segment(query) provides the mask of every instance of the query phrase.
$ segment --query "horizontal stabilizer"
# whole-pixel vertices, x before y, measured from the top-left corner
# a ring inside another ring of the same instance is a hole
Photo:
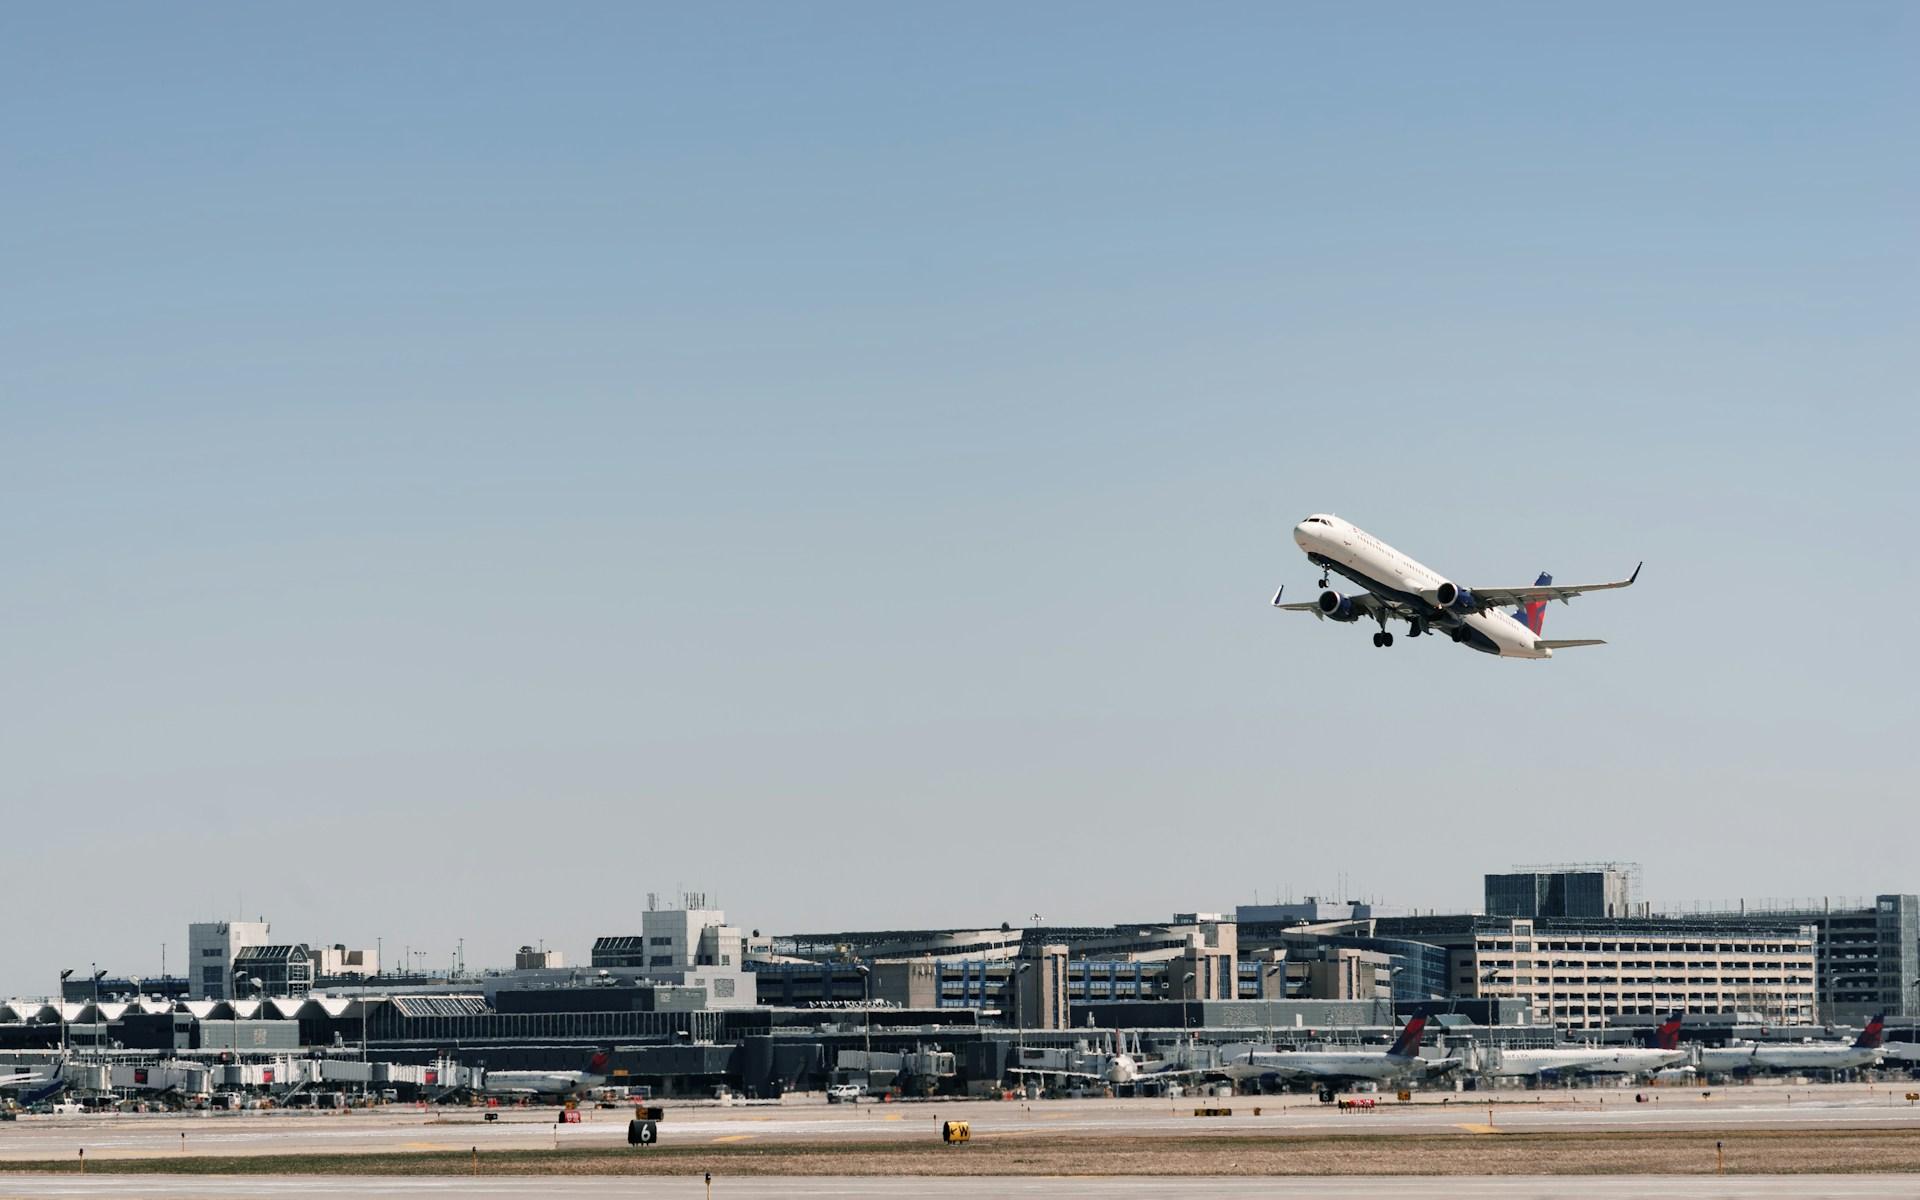
[[[1607,644],[1603,639],[1568,639],[1566,640],[1536,640],[1534,644],[1535,649],[1555,650],[1567,648],[1600,645]]]

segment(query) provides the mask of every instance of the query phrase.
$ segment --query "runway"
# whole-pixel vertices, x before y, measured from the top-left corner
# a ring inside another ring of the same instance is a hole
[[[430,1200],[451,1196],[509,1200],[528,1197],[589,1200],[605,1197],[642,1197],[651,1200],[706,1200],[702,1178],[566,1177],[523,1178],[415,1177],[238,1178],[131,1175],[80,1177],[0,1176],[0,1200],[112,1197],[116,1200],[232,1200],[251,1196],[276,1200],[317,1200],[350,1194],[362,1200]],[[1396,1200],[1563,1200],[1619,1200],[1680,1195],[1693,1200],[1819,1200],[1889,1200],[1920,1195],[1920,1175],[1660,1176],[1477,1176],[1322,1177],[1286,1180],[1288,1188],[1310,1189],[1317,1199],[1368,1200],[1388,1194]],[[1212,1177],[986,1177],[982,1178],[914,1178],[911,1191],[925,1200],[978,1200],[989,1197],[1211,1200],[1222,1195],[1247,1193],[1259,1180]],[[764,1177],[715,1179],[713,1200],[782,1200],[787,1197],[891,1198],[903,1190],[898,1178]]]
[[[1638,1104],[1632,1091],[1609,1089],[1484,1094],[1472,1100],[1451,1096],[1385,1104],[1370,1113],[1342,1113],[1308,1098],[1239,1097],[1229,1101],[1162,1100],[958,1101],[830,1106],[811,1096],[763,1106],[670,1105],[659,1130],[663,1146],[745,1147],[757,1143],[931,1139],[943,1119],[966,1119],[978,1138],[1048,1136],[1159,1138],[1257,1134],[1275,1137],[1468,1133],[1802,1129],[1920,1129],[1920,1110],[1897,1086],[1815,1085],[1790,1089],[1757,1086],[1709,1090],[1660,1089]],[[74,1158],[82,1147],[94,1159],[164,1155],[341,1154],[624,1147],[628,1110],[583,1110],[581,1124],[556,1124],[554,1110],[507,1110],[491,1123],[476,1109],[429,1111],[397,1106],[372,1110],[26,1117],[0,1126],[0,1162]],[[1231,1107],[1231,1118],[1195,1118],[1192,1109],[1201,1103]]]

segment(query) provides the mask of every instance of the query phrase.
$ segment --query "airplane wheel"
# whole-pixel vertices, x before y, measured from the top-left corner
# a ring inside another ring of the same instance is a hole
[[[1382,638],[1383,634],[1377,631],[1372,636],[1372,643],[1377,649],[1383,646]]]
[[[1391,647],[1394,641],[1394,635],[1390,633],[1382,633],[1382,645],[1385,647]]]

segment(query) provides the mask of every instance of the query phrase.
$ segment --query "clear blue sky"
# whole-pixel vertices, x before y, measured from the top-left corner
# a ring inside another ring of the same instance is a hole
[[[1637,858],[1655,901],[1914,890],[1915,410],[1920,364],[1920,19],[1911,5],[921,5],[466,5],[8,5],[0,23],[0,791],[9,850],[0,991],[44,990],[59,966],[178,967],[187,920],[263,912],[289,940],[411,945],[489,963],[540,937],[582,959],[593,934],[631,932],[642,892],[704,887],[744,925],[769,929],[1136,918],[1335,888],[1426,908],[1477,904],[1480,872],[1538,859]],[[1275,585],[1311,590],[1288,528],[1310,510],[1337,510],[1467,584],[1610,578],[1647,559],[1640,587],[1551,609],[1549,633],[1613,641],[1542,664],[1507,662],[1268,612]]]

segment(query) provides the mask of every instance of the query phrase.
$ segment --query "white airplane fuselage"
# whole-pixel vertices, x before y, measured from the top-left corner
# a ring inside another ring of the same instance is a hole
[[[1249,1051],[1228,1062],[1221,1070],[1232,1079],[1258,1078],[1269,1074],[1306,1079],[1325,1078],[1339,1080],[1356,1079],[1386,1082],[1408,1074],[1422,1074],[1432,1065],[1423,1059],[1374,1051]]]
[[[1742,1046],[1706,1047],[1700,1051],[1700,1068],[1707,1071],[1766,1070],[1848,1069],[1877,1065],[1883,1055],[1878,1048],[1843,1044],[1821,1044],[1781,1045],[1751,1044]]]
[[[1293,527],[1294,541],[1316,565],[1348,579],[1367,592],[1416,602],[1428,601],[1448,579],[1358,527],[1336,516],[1317,514]],[[1541,638],[1505,611],[1491,610],[1453,618],[1445,632],[1471,648],[1503,657],[1545,659],[1553,656],[1551,648],[1536,646]]]
[[[1612,1047],[1501,1050],[1498,1056],[1498,1065],[1488,1073],[1497,1076],[1536,1076],[1551,1072],[1567,1072],[1609,1074],[1641,1074],[1684,1063],[1688,1057],[1686,1051]]]
[[[482,1094],[510,1096],[515,1095],[557,1097],[566,1097],[601,1086],[607,1081],[602,1075],[576,1071],[490,1071],[485,1074],[481,1089]]]

